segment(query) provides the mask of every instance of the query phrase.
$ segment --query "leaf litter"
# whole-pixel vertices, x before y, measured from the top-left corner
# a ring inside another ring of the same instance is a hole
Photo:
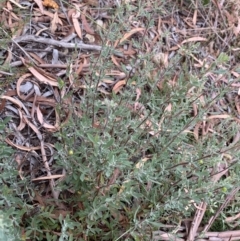
[[[80,102],[77,96],[63,98],[71,91],[75,92],[89,88],[95,88],[83,82],[75,82],[74,73],[81,77],[90,73],[90,56],[98,56],[102,50],[101,39],[98,31],[106,31],[107,25],[101,20],[114,19],[104,8],[99,8],[99,1],[87,0],[80,4],[74,1],[66,7],[52,0],[34,0],[32,11],[31,24],[23,24],[22,16],[17,16],[12,9],[16,7],[26,12],[30,10],[30,5],[22,1],[8,0],[2,9],[0,18],[4,25],[12,34],[12,43],[7,52],[3,67],[10,66],[20,66],[24,71],[15,83],[6,86],[8,90],[1,96],[0,112],[6,116],[10,115],[19,121],[11,123],[12,131],[5,140],[8,144],[23,152],[16,156],[20,178],[31,168],[24,163],[24,155],[28,156],[31,164],[39,163],[38,168],[31,172],[31,181],[45,180],[44,192],[48,189],[46,183],[50,184],[51,194],[58,206],[59,193],[56,189],[56,178],[62,180],[66,175],[65,170],[60,171],[51,164],[54,151],[54,141],[47,142],[44,137],[45,133],[50,134],[59,131],[60,127],[70,119],[72,114],[82,118],[82,112],[76,108]],[[106,96],[112,93],[121,94],[128,85],[127,74],[122,70],[121,65],[129,66],[129,58],[136,58],[140,51],[133,46],[133,41],[139,41],[144,38],[141,50],[147,53],[154,53],[153,62],[158,66],[149,73],[150,78],[156,76],[160,70],[169,68],[171,60],[177,53],[192,60],[189,67],[196,70],[209,69],[219,55],[235,41],[239,40],[240,30],[240,17],[236,9],[230,14],[228,9],[223,9],[223,5],[217,1],[212,1],[216,7],[214,11],[208,13],[213,22],[204,19],[201,7],[191,10],[182,2],[180,10],[165,16],[156,16],[154,25],[150,28],[140,20],[136,21],[130,18],[128,20],[132,29],[122,33],[122,37],[113,43],[108,43],[112,48],[111,60],[116,68],[109,70],[105,73],[106,78],[99,82],[97,90]],[[208,70],[209,85],[219,85],[231,87],[232,93],[237,92],[229,97],[233,104],[232,109],[226,110],[225,105],[229,100],[224,99],[214,106],[214,111],[206,108],[205,119],[201,120],[189,131],[197,141],[210,133],[215,132],[221,136],[220,123],[222,119],[228,119],[239,123],[240,108],[239,99],[239,73],[234,69],[237,64],[237,58],[234,54],[231,56],[234,67],[231,71],[233,77],[231,81],[225,76],[220,77]],[[173,106],[169,102],[159,123],[154,123],[145,113],[145,108],[140,101],[140,96],[144,94],[143,89],[133,85],[135,89],[137,96],[134,102],[126,106],[130,110],[137,113],[138,118],[144,122],[139,128],[147,129],[152,136],[157,136],[161,131],[161,126],[166,115],[170,114]],[[194,241],[206,210],[207,204],[203,202],[197,205],[193,202],[196,208],[196,212],[189,230],[183,224],[179,229],[178,234],[187,237],[189,241]],[[214,234],[208,231],[212,222],[235,195],[240,187],[236,187],[229,195],[222,206],[205,227],[205,236],[200,240],[209,240]],[[212,181],[216,182],[228,173],[228,165],[222,160],[218,165],[218,169],[212,172]],[[181,238],[177,238],[170,232],[157,231],[153,233],[154,240],[186,240]],[[216,233],[215,238],[225,237],[220,240],[229,240],[233,237],[240,237],[239,231]],[[102,193],[107,193],[120,174],[120,170],[116,168],[109,179],[108,185]],[[80,55],[75,58],[71,64],[69,78],[64,78],[68,68],[67,57],[77,49]],[[188,56],[185,47],[192,43],[199,43],[201,47],[199,53],[192,53]],[[177,84],[179,75],[176,73],[169,79],[167,84],[174,88]],[[144,157],[135,165],[137,169],[144,165],[152,157]],[[193,105],[193,116],[198,116],[199,106],[196,101]],[[36,200],[42,205],[46,202],[42,197],[41,193],[36,193]],[[64,116],[59,116],[56,108],[60,104],[64,111]],[[223,16],[228,20],[224,22],[227,28],[219,29]],[[212,43],[209,37],[214,28],[216,41]],[[229,217],[225,220],[232,223],[239,215]],[[163,84],[160,79],[156,85],[159,90],[163,89]],[[3,69],[0,73],[1,78],[10,74]],[[205,107],[204,100],[205,96],[199,96],[200,104]],[[231,36],[231,40],[222,38],[222,33]],[[219,94],[214,90],[206,95],[216,96]],[[105,1],[106,7],[114,7],[110,1]],[[133,6],[135,1],[125,1],[121,4],[129,4]],[[98,122],[94,122],[93,127],[101,128]],[[158,133],[152,129],[153,124],[158,127]],[[166,30],[170,32],[168,36],[162,36]],[[188,96],[190,99],[194,92],[189,91]],[[124,180],[120,192],[128,181]],[[69,106],[76,106],[73,111],[69,110]],[[239,140],[239,132],[233,139]],[[92,24],[92,19],[96,20],[97,25]],[[136,71],[132,66],[130,72]],[[158,44],[163,41],[165,46]],[[229,166],[233,161],[229,159]],[[90,43],[85,43],[86,38]],[[239,48],[234,48],[237,53]],[[121,216],[122,221],[126,216]],[[226,154],[223,149],[222,155]],[[152,184],[148,184],[149,189]]]

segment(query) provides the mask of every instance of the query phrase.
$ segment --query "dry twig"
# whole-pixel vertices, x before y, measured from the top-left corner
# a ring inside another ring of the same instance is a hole
[[[81,43],[67,43],[63,41],[59,41],[52,39],[40,37],[32,35],[26,35],[18,37],[12,40],[17,43],[24,42],[30,42],[30,41],[34,42],[41,43],[49,45],[53,45],[62,48],[74,49],[89,50],[96,51],[100,51],[102,50],[102,46],[96,45],[92,45]],[[114,54],[120,57],[123,57],[123,55],[121,52],[115,51],[114,50]]]

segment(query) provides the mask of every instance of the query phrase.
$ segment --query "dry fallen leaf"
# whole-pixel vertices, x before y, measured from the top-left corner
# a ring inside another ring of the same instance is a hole
[[[50,31],[53,35],[57,29],[57,24],[59,21],[58,13],[56,12],[55,11],[54,16],[51,22],[50,27]]]
[[[221,114],[223,115],[214,115],[207,117],[207,120],[214,119],[218,118],[221,119],[231,118],[231,116],[226,114]]]
[[[82,32],[80,27],[79,20],[78,20],[80,17],[80,7],[76,4],[75,3],[75,8],[76,8],[74,12],[71,14],[73,15],[71,15],[74,28],[79,38],[82,39]]]
[[[188,39],[187,39],[182,42],[181,44],[187,43],[190,42],[196,42],[203,41],[207,41],[207,38],[199,37],[193,37]]]
[[[113,91],[114,93],[118,93],[123,87],[126,83],[126,80],[122,80],[118,82],[114,85],[112,92]]]
[[[43,14],[44,9],[43,8],[43,2],[40,0],[34,0],[36,4],[37,4],[39,8],[41,13]]]
[[[54,14],[51,12],[44,10],[43,11],[43,15],[45,15],[51,18],[54,18]],[[61,25],[63,25],[63,23],[60,18],[58,18],[58,22],[57,23]],[[39,9],[36,9],[36,12],[39,12]]]
[[[121,67],[117,60],[115,56],[111,55],[111,59],[116,66],[120,68],[121,68]]]
[[[42,177],[32,179],[32,181],[49,180],[52,179],[56,179],[61,178],[65,176],[64,174],[60,174],[58,175],[53,175]]]
[[[34,150],[40,150],[41,148],[41,146],[40,145],[35,147],[28,147],[20,145],[18,145],[14,143],[8,138],[5,139],[6,143],[7,143],[11,146],[17,148],[17,149],[25,151],[30,152]]]
[[[144,31],[146,29],[144,28],[134,28],[136,29],[132,29],[130,32],[126,33],[120,41],[119,43],[121,43],[128,39],[129,38],[133,35],[138,32]]]
[[[38,120],[43,127],[47,129],[49,130],[47,131],[54,132],[58,131],[60,127],[59,128],[59,123],[56,122],[56,124],[54,126],[48,123],[47,124],[43,117],[42,113],[38,105],[36,111]],[[57,116],[56,120],[59,120],[58,114],[55,110],[56,117]]]
[[[27,9],[29,7],[24,7],[15,1],[13,0],[8,0],[17,6],[18,7],[22,9]]]
[[[235,28],[235,26],[233,27],[233,31],[236,37],[237,36],[238,36],[240,32],[240,18],[238,18],[238,24]]]
[[[86,8],[85,7],[82,15],[81,14],[82,25],[83,23],[83,28],[88,34],[93,35],[94,35],[95,32],[94,31],[90,26],[87,21],[86,16]]]
[[[33,67],[30,67],[28,68],[31,73],[41,82],[46,83],[44,84],[48,84],[52,86],[56,86],[56,87],[58,86],[58,82],[56,81],[54,81],[50,80],[41,74]]]
[[[85,3],[88,5],[92,6],[99,7],[99,3],[100,4],[98,0],[84,0],[84,4]]]

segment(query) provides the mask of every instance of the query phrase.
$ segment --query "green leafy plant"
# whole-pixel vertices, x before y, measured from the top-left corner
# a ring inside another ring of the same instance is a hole
[[[97,13],[106,17],[107,27],[96,30],[96,36],[102,40],[102,50],[97,54],[85,54],[89,70],[80,75],[73,73],[72,68],[78,50],[70,51],[66,61],[69,65],[65,74],[57,78],[58,85],[50,86],[48,93],[52,93],[57,101],[55,117],[58,113],[60,123],[64,118],[68,120],[61,123],[58,131],[54,133],[44,130],[43,139],[49,141],[54,152],[45,155],[52,158],[48,165],[61,177],[55,181],[54,191],[59,193],[58,198],[53,197],[49,185],[53,177],[41,178],[41,174],[46,174],[46,166],[38,168],[37,176],[31,177],[31,171],[35,174],[36,170],[32,168],[30,172],[16,163],[16,155],[24,152],[16,153],[4,142],[10,119],[1,120],[0,127],[1,138],[0,147],[1,172],[0,179],[2,186],[1,193],[0,234],[4,240],[82,240],[86,241],[103,240],[154,240],[153,231],[166,230],[166,226],[177,227],[187,219],[192,218],[201,202],[205,202],[208,208],[202,225],[207,224],[209,218],[224,202],[227,196],[239,183],[239,144],[234,138],[239,127],[238,115],[234,100],[238,97],[232,88],[232,74],[238,73],[229,71],[231,58],[228,52],[218,53],[217,57],[205,58],[202,45],[191,38],[184,42],[177,39],[169,29],[157,35],[154,26],[161,26],[161,19],[155,16],[166,15],[166,23],[170,24],[172,20],[168,22],[169,6],[165,3],[154,2],[154,9],[149,1],[128,2],[120,4],[116,1],[114,7],[103,9]],[[220,232],[231,225],[225,225],[222,214],[212,227]],[[238,209],[237,203],[235,209],[229,208],[225,215],[236,213]],[[205,6],[200,9],[204,12],[210,2],[204,1]],[[43,109],[52,117],[53,115],[48,108]],[[65,7],[77,8],[65,2]],[[39,132],[45,123],[45,119],[39,126]],[[94,27],[97,21],[90,17]],[[56,89],[61,91],[61,95],[56,95]],[[196,38],[200,41],[207,41],[207,39]],[[218,178],[224,170],[225,175]],[[115,50],[115,44],[121,51]],[[66,112],[72,113],[66,118]],[[119,74],[115,76],[116,68]],[[174,227],[169,231],[174,233]],[[40,152],[28,151],[35,154]]]

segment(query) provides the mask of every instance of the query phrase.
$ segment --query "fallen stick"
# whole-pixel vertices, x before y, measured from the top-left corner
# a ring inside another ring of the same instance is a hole
[[[96,45],[92,45],[81,43],[69,43],[48,38],[39,37],[34,35],[25,35],[13,39],[13,41],[17,43],[24,42],[34,42],[46,44],[56,46],[61,48],[76,49],[89,50],[96,51],[100,51],[102,50],[102,46]],[[113,53],[115,55],[121,57],[123,57],[123,53],[114,50]]]

